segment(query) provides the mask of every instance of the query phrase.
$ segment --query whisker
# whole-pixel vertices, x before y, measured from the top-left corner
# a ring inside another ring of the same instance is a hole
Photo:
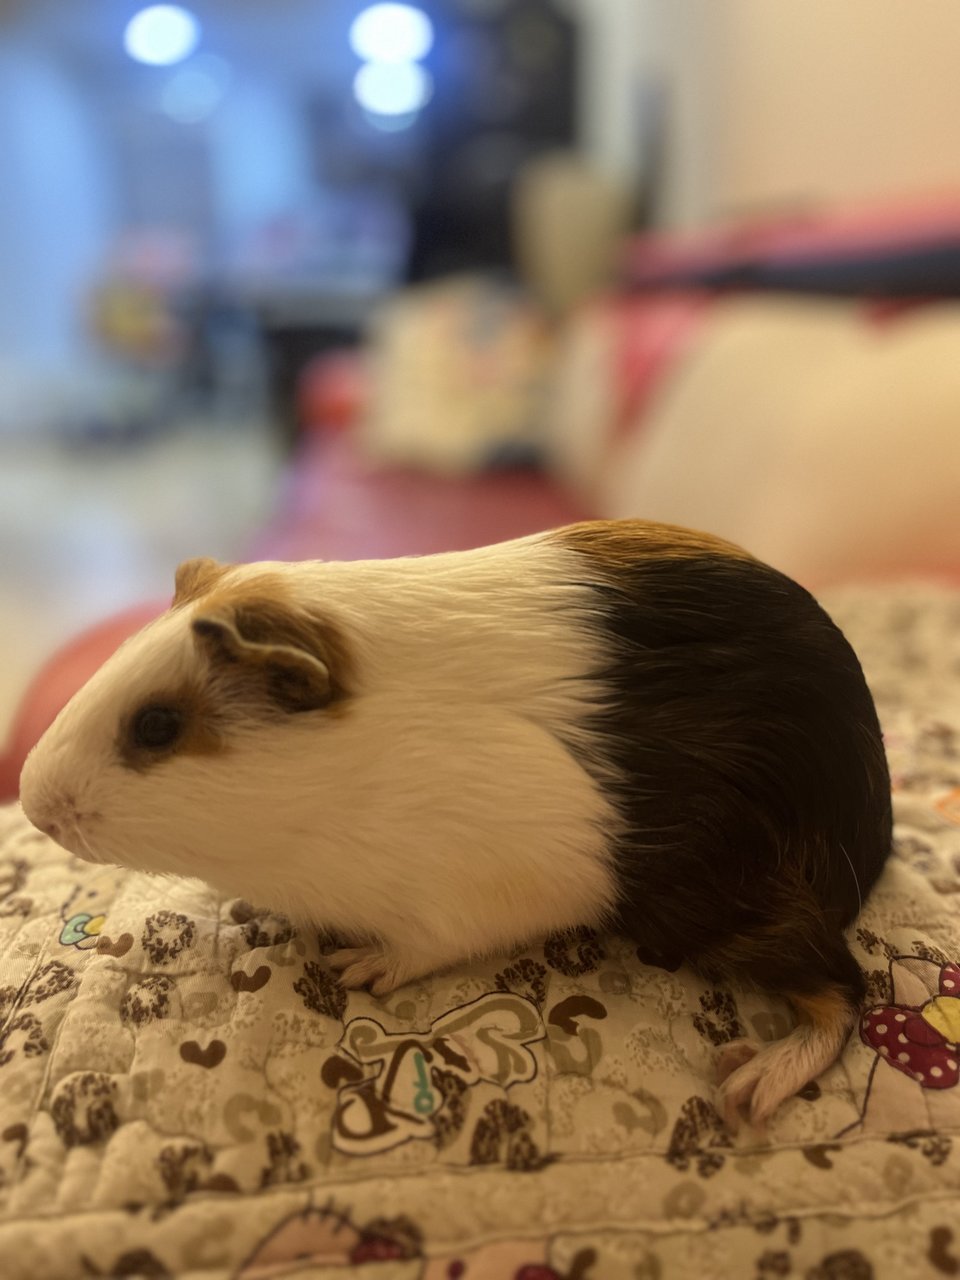
[[[101,860],[96,854],[90,845],[81,827],[78,823],[74,829],[77,837],[84,849],[89,861],[99,864]]]
[[[839,847],[847,861],[853,877],[858,897],[858,915],[862,910],[863,902],[861,890],[858,877],[852,861],[842,843],[840,843]]]

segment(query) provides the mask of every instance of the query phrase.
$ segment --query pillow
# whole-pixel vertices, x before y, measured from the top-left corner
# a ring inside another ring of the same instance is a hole
[[[748,299],[720,303],[690,358],[677,368],[652,415],[608,460],[601,497],[603,515],[653,518],[704,528],[735,540],[803,582],[816,585],[854,577],[911,572],[943,574],[960,569],[960,360],[960,306],[938,304],[880,328],[865,323],[855,308],[845,304],[784,299]]]
[[[551,468],[568,487],[594,501],[607,453],[624,434],[635,433],[672,370],[691,348],[715,301],[713,295],[694,290],[631,298],[607,298],[582,309],[569,323],[556,355],[547,404],[546,425]]]

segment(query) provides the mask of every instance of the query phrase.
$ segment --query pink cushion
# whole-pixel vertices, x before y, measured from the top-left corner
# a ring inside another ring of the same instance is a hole
[[[403,468],[377,468],[366,462],[349,436],[339,436],[326,440],[315,438],[305,442],[304,450],[291,474],[278,518],[255,543],[252,558],[291,560],[313,558],[351,560],[462,550],[525,535],[585,518],[584,510],[557,485],[532,471],[496,471],[450,478]]]

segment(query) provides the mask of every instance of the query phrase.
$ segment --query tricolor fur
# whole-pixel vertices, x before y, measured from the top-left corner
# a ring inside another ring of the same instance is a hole
[[[729,1112],[749,1105],[757,1122],[836,1057],[864,987],[842,935],[878,875],[890,847],[889,781],[875,712],[856,658],[841,635],[806,591],[737,548],[705,535],[641,521],[587,524],[472,552],[381,562],[220,565],[205,559],[180,567],[172,610],[127,643],[71,702],[30,757],[20,782],[23,806],[33,821],[83,858],[205,878],[219,888],[349,936],[355,943],[332,958],[347,982],[383,991],[466,957],[508,948],[545,932],[584,924],[615,927],[635,939],[642,957],[748,981],[791,997],[804,1020],[792,1036],[750,1058],[744,1049],[724,1087]]]

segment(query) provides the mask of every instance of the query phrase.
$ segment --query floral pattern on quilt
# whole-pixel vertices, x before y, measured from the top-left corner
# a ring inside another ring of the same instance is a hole
[[[773,1040],[791,1026],[785,1003],[646,965],[626,940],[581,929],[409,985],[382,999],[342,989],[325,961],[331,942],[251,903],[220,899],[206,885],[84,865],[29,828],[15,806],[0,811],[0,1275],[9,1280],[136,1276],[231,1280],[349,1274],[414,1280],[662,1280],[675,1276],[863,1280],[960,1274],[960,596],[934,587],[839,592],[826,602],[858,648],[880,708],[895,787],[895,854],[850,937],[869,986],[861,1023],[836,1065],[782,1108],[766,1135],[728,1132],[715,1105],[714,1062],[724,1045],[743,1036]]]

